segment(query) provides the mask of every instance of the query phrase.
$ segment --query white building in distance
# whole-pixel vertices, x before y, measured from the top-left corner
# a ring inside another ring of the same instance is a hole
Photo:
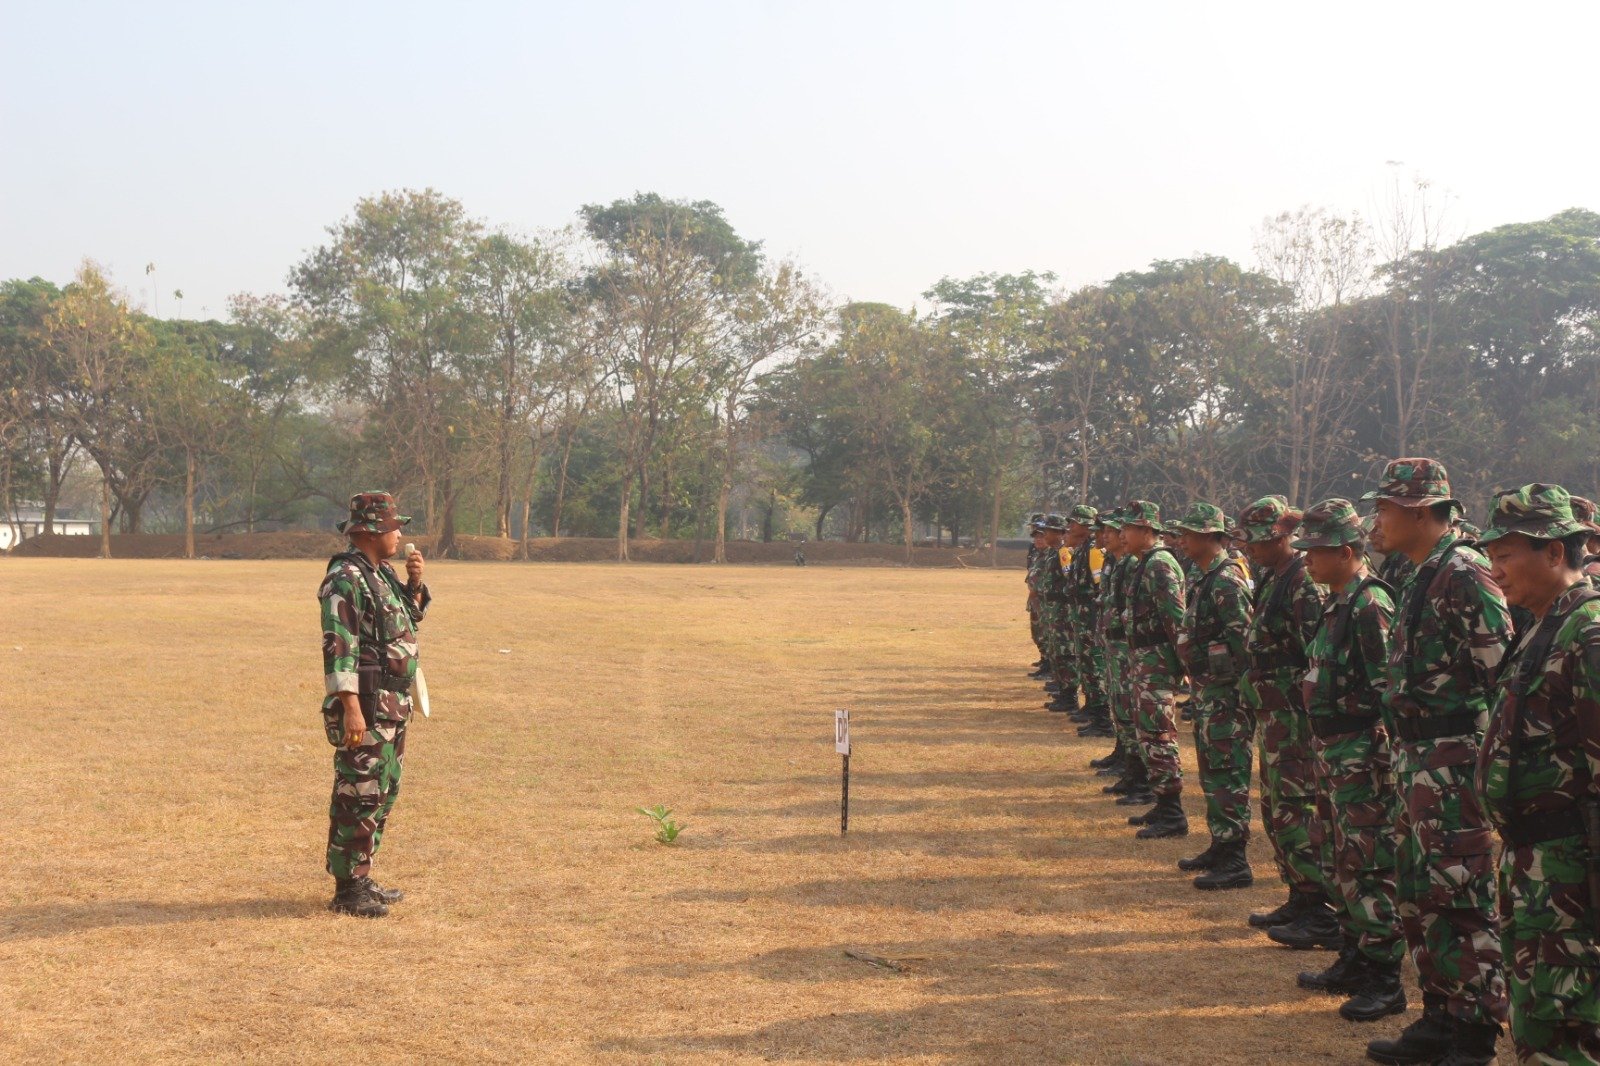
[[[23,540],[46,532],[43,509],[28,504],[0,520],[0,551],[7,551]],[[64,535],[92,535],[98,530],[95,522],[66,515],[58,511],[53,522],[52,531]]]

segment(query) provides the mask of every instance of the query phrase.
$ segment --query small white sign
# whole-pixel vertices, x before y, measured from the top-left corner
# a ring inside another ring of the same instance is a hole
[[[835,710],[835,751],[842,755],[849,755],[851,751],[849,716],[848,710]]]

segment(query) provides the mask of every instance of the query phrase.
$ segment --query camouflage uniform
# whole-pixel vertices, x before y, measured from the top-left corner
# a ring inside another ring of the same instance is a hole
[[[1132,688],[1135,730],[1148,772],[1151,792],[1158,798],[1178,796],[1182,788],[1182,772],[1177,742],[1176,695],[1185,678],[1176,645],[1183,627],[1185,590],[1183,571],[1171,551],[1158,545],[1133,561],[1126,589],[1125,623],[1133,672]],[[1124,525],[1144,525],[1159,529],[1159,510],[1153,502],[1134,500],[1124,508]]]
[[[1028,606],[1030,621],[1030,633],[1039,653],[1042,665],[1047,658],[1047,651],[1037,598],[1037,570],[1043,554],[1042,550],[1030,543],[1027,550],[1025,569],[1025,583],[1029,591]],[[1037,525],[1046,516],[1042,513],[1032,513],[1028,526],[1030,533],[1036,531]]]
[[[1045,643],[1045,656],[1060,688],[1058,699],[1076,708],[1077,688],[1077,661],[1069,642],[1068,593],[1064,563],[1071,559],[1071,552],[1064,548],[1045,548],[1040,551],[1037,585],[1041,629]],[[1049,514],[1034,527],[1049,532],[1065,532],[1066,522],[1060,514]]]
[[[1065,572],[1065,586],[1067,597],[1067,647],[1075,659],[1077,684],[1084,700],[1084,709],[1092,718],[1101,719],[1109,713],[1104,683],[1105,669],[1103,650],[1096,637],[1097,607],[1105,554],[1093,545],[1092,532],[1089,540],[1073,553]],[[1095,508],[1081,504],[1073,507],[1066,516],[1068,521],[1092,529],[1098,515]]]
[[[1242,689],[1245,705],[1254,710],[1259,729],[1260,805],[1265,832],[1271,842],[1280,877],[1297,894],[1313,894],[1327,890],[1320,851],[1313,841],[1318,785],[1312,740],[1304,706],[1301,684],[1307,664],[1306,649],[1322,613],[1323,593],[1305,571],[1303,558],[1295,556],[1277,570],[1265,570],[1258,575],[1248,642],[1249,666]],[[1245,540],[1255,542],[1288,535],[1299,519],[1282,496],[1269,496],[1257,501],[1242,513],[1239,522]]]
[[[1596,777],[1600,774],[1600,597],[1581,579],[1556,598],[1545,616],[1554,632],[1522,632],[1501,667],[1494,704],[1477,766],[1476,786],[1504,843],[1499,869],[1501,943],[1508,965],[1511,1032],[1520,1062],[1573,1064],[1600,1062],[1600,942],[1590,901],[1583,811],[1597,801]],[[1486,544],[1514,532],[1544,541],[1586,531],[1560,486],[1531,485],[1500,497],[1481,542]]]
[[[1245,642],[1251,620],[1250,591],[1244,575],[1225,550],[1220,552],[1207,570],[1199,571],[1189,594],[1178,650],[1197,686],[1193,721],[1201,786],[1206,798],[1207,824],[1214,843],[1248,840],[1254,714],[1242,702],[1238,685],[1245,661]],[[1198,502],[1174,526],[1198,533],[1225,533],[1227,528],[1225,516],[1213,505]]]
[[[1129,687],[1128,655],[1125,622],[1125,588],[1132,561],[1128,554],[1117,554],[1108,563],[1100,587],[1100,602],[1097,617],[1102,644],[1105,669],[1104,690],[1112,715],[1114,728],[1132,765],[1143,765],[1143,754],[1137,739]],[[1114,511],[1101,514],[1099,524],[1121,529],[1121,513]]]
[[[1506,997],[1496,925],[1490,827],[1473,782],[1490,691],[1511,633],[1506,603],[1481,554],[1459,545],[1459,534],[1449,529],[1400,591],[1384,698],[1394,730],[1394,772],[1401,805],[1397,825],[1397,907],[1425,997],[1440,998],[1457,1022],[1493,1026],[1505,1018]],[[1382,486],[1362,499],[1387,499],[1408,507],[1453,502],[1443,466],[1430,459],[1401,459],[1387,465]]]
[[[1329,597],[1308,651],[1309,666],[1303,690],[1322,785],[1317,794],[1322,865],[1330,872],[1336,910],[1345,936],[1365,957],[1391,968],[1399,964],[1406,947],[1395,912],[1395,845],[1391,830],[1399,810],[1390,770],[1390,736],[1384,720],[1382,694],[1387,682],[1390,630],[1395,607],[1387,589],[1379,580],[1362,573]],[[1350,501],[1334,497],[1308,509],[1292,546],[1299,550],[1361,543],[1360,519]]]
[[[372,573],[380,593],[386,643],[376,628],[372,597],[358,561],[348,553],[333,557],[319,589],[326,693],[322,708],[326,738],[336,747],[326,862],[327,871],[341,881],[367,877],[383,836],[386,821],[398,798],[405,746],[406,726],[413,709],[410,687],[420,661],[416,630],[432,598],[425,585],[413,594],[385,561]],[[368,492],[351,498],[352,521],[340,524],[341,533],[367,529],[381,533],[411,520],[398,514],[389,494]],[[369,714],[361,745],[343,747],[343,708],[337,693],[358,691]]]

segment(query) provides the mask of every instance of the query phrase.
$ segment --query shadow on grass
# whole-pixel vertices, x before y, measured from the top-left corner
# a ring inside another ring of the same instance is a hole
[[[107,900],[83,903],[40,904],[0,909],[0,943],[60,937],[97,929],[152,926],[222,920],[303,917],[320,912],[320,903],[301,898],[268,898],[264,897],[210,902],[127,900]]]
[[[1006,935],[984,939],[938,939],[781,949],[731,963],[672,968],[671,975],[711,980],[728,977],[780,987],[808,981],[848,986],[835,1011],[778,1022],[741,1032],[656,1035],[601,1042],[595,1050],[690,1062],[715,1057],[842,1062],[893,1058],[967,1064],[1062,1062],[1170,1063],[1179,1062],[1300,1062],[1303,1038],[1350,1036],[1352,1062],[1371,1033],[1338,1020],[1334,1000],[1296,991],[1288,964],[1281,981],[1238,979],[1241,957],[1260,936],[1238,929],[1196,943],[1192,934],[1122,930],[1054,935]],[[938,1001],[900,1009],[857,1009],[873,1000],[874,989],[903,983]],[[851,951],[892,961],[902,972],[850,956]]]

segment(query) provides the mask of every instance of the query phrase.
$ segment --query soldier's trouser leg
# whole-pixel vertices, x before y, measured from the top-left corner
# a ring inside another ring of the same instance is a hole
[[[1471,736],[1396,743],[1394,757],[1400,812],[1397,825],[1396,905],[1410,951],[1418,969],[1422,991],[1448,997],[1450,1013],[1460,1020],[1478,1023],[1500,1022],[1506,1018],[1506,994],[1497,924],[1491,831],[1477,797],[1474,780],[1479,741]]]
[[[365,733],[362,744],[354,748],[337,748],[334,760],[335,776],[331,802],[326,867],[335,878],[349,879],[368,875],[388,816],[398,798],[404,751],[405,722],[380,721]]]
[[[1324,889],[1320,850],[1312,841],[1317,781],[1315,758],[1310,742],[1310,734],[1293,671],[1282,671],[1251,679],[1258,701],[1258,719],[1262,818],[1283,881],[1297,892],[1318,892]]]
[[[1086,707],[1106,711],[1107,705],[1104,681],[1105,668],[1103,650],[1093,634],[1093,619],[1091,613],[1082,612],[1074,619],[1073,630],[1074,650],[1076,654],[1078,684]]]
[[[1388,740],[1380,725],[1371,731],[1313,739],[1323,786],[1317,797],[1320,812],[1329,820],[1331,832],[1325,833],[1324,864],[1329,870],[1333,901],[1344,933],[1356,939],[1360,951],[1369,958],[1388,965],[1398,962],[1405,953],[1405,942],[1395,910],[1395,848],[1393,832],[1397,810],[1397,798],[1389,778]]]
[[[1600,1063],[1600,941],[1588,918],[1590,910],[1585,874],[1586,850],[1580,837],[1570,837],[1519,848],[1506,847],[1501,857],[1499,871],[1502,939],[1510,1004],[1510,1029],[1519,1061],[1546,1064]]]
[[[1077,671],[1077,658],[1071,646],[1071,636],[1066,627],[1059,625],[1052,631],[1051,650],[1051,661],[1053,665],[1060,663],[1056,668],[1056,677],[1061,688],[1062,694],[1070,700],[1075,700],[1079,691],[1079,681]]]
[[[1177,679],[1170,676],[1164,667],[1136,663],[1134,667],[1134,717],[1137,736],[1147,769],[1151,792],[1158,796],[1178,795],[1182,788],[1182,772],[1177,741],[1176,704]]]
[[[1104,692],[1112,717],[1113,727],[1129,760],[1142,760],[1129,703],[1124,694],[1125,681],[1123,675],[1124,666],[1120,650],[1115,645],[1106,647],[1103,660],[1106,668],[1104,684]]]
[[[1042,658],[1049,659],[1042,625],[1041,612],[1037,609],[1032,609],[1030,613],[1030,630],[1032,638]]]
[[[1247,840],[1249,833],[1251,777],[1255,715],[1244,705],[1236,686],[1214,686],[1202,690],[1196,700],[1193,721],[1201,787],[1205,795],[1207,824],[1213,840],[1223,842]]]

